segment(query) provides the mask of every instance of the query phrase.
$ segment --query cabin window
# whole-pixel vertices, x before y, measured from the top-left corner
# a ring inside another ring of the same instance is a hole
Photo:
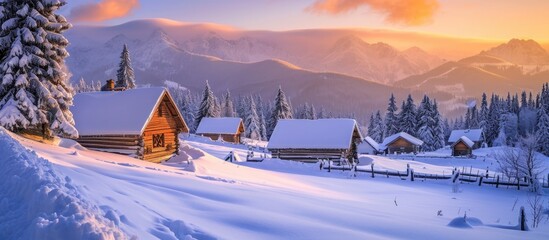
[[[165,145],[164,136],[163,132],[162,134],[153,134],[153,148],[164,147]]]

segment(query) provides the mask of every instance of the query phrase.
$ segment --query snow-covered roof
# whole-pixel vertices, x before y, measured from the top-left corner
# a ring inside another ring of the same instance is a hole
[[[376,150],[379,151],[379,143],[378,143],[373,139],[369,136],[368,136],[364,139],[366,143],[367,143],[371,146]]]
[[[384,149],[390,144],[399,138],[403,138],[404,139],[415,145],[421,146],[424,142],[421,140],[412,136],[409,134],[405,132],[399,132],[384,139],[383,143],[380,146],[380,148]]]
[[[75,126],[81,136],[90,135],[140,135],[153,115],[156,107],[161,101],[163,96],[166,91],[164,88],[155,87],[151,88],[141,88],[122,91],[106,91],[82,93],[75,95],[71,109],[75,122]]]
[[[468,146],[470,148],[472,148],[474,146],[474,142],[467,137],[466,136],[462,136],[457,140],[459,141],[456,141],[452,144],[452,148],[454,146],[461,141],[462,142]]]
[[[483,130],[481,129],[466,129],[462,130],[453,130],[450,135],[448,142],[451,143],[455,142],[461,138],[459,137],[465,136],[469,139],[474,142],[481,141],[483,134],[482,136]]]
[[[353,119],[320,119],[316,120],[296,119],[290,119],[286,120],[279,120],[274,130],[267,147],[269,149],[348,149],[351,145],[355,130],[360,135],[356,121]]]
[[[196,131],[196,134],[234,134],[238,133],[238,131],[242,123],[242,118],[237,118],[223,117],[221,118],[203,118],[200,123]]]

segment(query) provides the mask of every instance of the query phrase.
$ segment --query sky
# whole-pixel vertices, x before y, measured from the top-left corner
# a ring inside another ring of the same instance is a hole
[[[68,4],[61,11],[73,24],[100,25],[113,25],[144,18],[165,18],[186,22],[207,22],[228,25],[247,30],[286,30],[320,28],[359,28],[382,29],[417,32],[453,37],[504,41],[514,38],[533,39],[540,42],[549,42],[549,17],[549,1],[545,0],[429,0],[67,0]]]

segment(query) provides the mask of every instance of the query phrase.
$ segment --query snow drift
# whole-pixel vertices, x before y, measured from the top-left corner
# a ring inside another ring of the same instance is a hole
[[[41,158],[33,151],[25,149],[22,145],[11,137],[4,128],[0,128],[0,224],[0,239],[120,239],[125,238],[125,234],[118,229],[113,222],[105,218],[97,207],[87,202],[78,192],[78,187],[73,185],[70,178],[58,175],[47,160]]]

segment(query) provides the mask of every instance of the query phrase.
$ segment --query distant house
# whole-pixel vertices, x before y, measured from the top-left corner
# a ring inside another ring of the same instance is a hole
[[[240,143],[241,141],[241,134],[245,131],[243,123],[241,118],[234,118],[224,117],[222,118],[203,118],[197,127],[196,134],[199,135],[211,138],[213,140],[217,140],[221,137],[225,142]]]
[[[448,139],[447,144],[452,145],[456,142],[463,136],[467,137],[469,140],[473,141],[474,145],[473,145],[472,149],[476,149],[482,147],[482,146],[485,141],[485,137],[483,131],[483,129],[465,129],[463,130],[453,130],[450,135]]]
[[[279,120],[274,130],[267,147],[271,152],[273,157],[290,160],[307,161],[315,162],[321,159],[331,159],[338,160],[342,158],[357,159],[357,144],[360,144],[362,138],[356,121],[352,119],[322,119],[314,120],[292,119],[290,120]]]
[[[74,98],[74,105],[71,109],[74,116],[75,124],[80,136],[77,140],[82,146],[95,150],[130,155],[150,162],[158,162],[168,159],[178,152],[179,141],[178,134],[182,132],[188,132],[187,126],[169,93],[163,88],[141,88],[123,91],[107,91],[83,93],[77,94]]]
[[[414,137],[409,134],[404,132],[401,132],[390,136],[384,139],[383,143],[381,144],[380,149],[384,150],[387,154],[408,153],[416,153],[421,149],[419,148],[423,145],[423,141]]]
[[[374,155],[379,153],[380,152],[379,147],[379,143],[378,143],[373,139],[371,137],[367,136],[362,143],[357,146],[357,150],[359,154],[367,154]]]
[[[461,136],[460,138],[451,145],[452,151],[452,156],[468,156],[472,155],[472,150],[475,143],[471,140],[465,136]]]

